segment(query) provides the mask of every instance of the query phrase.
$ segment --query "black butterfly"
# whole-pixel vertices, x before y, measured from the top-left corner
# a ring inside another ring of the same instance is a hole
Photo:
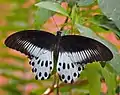
[[[95,40],[90,38],[76,35],[71,35],[61,36],[61,32],[57,32],[57,34],[56,36],[50,33],[44,31],[34,30],[25,30],[13,34],[6,39],[5,41],[5,45],[11,48],[19,51],[27,55],[30,59],[31,60],[30,63],[32,67],[32,71],[34,72],[36,76],[34,77],[37,79],[42,79],[40,80],[48,79],[53,70],[53,67],[57,66],[57,72],[59,75],[62,81],[63,81],[66,83],[71,83],[75,81],[79,76],[81,72],[84,68],[85,64],[90,63],[96,61],[108,61],[112,59],[113,58],[113,54],[112,53],[106,46]],[[54,58],[57,58],[57,64],[54,64]]]

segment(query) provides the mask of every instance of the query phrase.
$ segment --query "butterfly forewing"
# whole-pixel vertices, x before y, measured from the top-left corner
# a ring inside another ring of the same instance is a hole
[[[55,39],[56,39],[54,35],[53,34],[42,31],[34,30],[24,30],[26,31],[21,31],[13,34],[6,39],[5,42],[6,46],[10,47],[11,48],[19,51],[29,56],[30,60],[30,62],[29,62],[32,67],[32,71],[34,72],[36,76],[34,77],[37,79],[41,79],[41,80],[49,78],[51,71],[52,73],[53,67],[53,48],[55,44]]]
[[[82,61],[85,61],[83,62],[88,63],[92,61],[108,61],[112,59],[113,57],[113,55],[111,51],[106,46],[95,40],[90,38],[76,35],[66,35],[68,36],[63,36],[60,42],[60,52],[70,52],[71,56],[72,55],[74,54],[76,57],[74,58],[78,57],[78,55],[79,55],[79,57],[78,60],[81,56],[82,57]],[[78,54],[77,56],[76,54],[77,54]]]
[[[29,56],[30,55],[34,55],[34,57],[37,53],[34,51],[40,51],[38,50],[43,48],[47,50],[51,50],[52,46],[54,46],[55,42],[55,36],[52,34],[47,32],[35,30],[24,30],[26,31],[21,31],[13,34],[6,39],[5,41],[5,45],[13,49],[15,49]]]
[[[90,63],[96,61],[108,61],[112,59],[113,57],[112,52],[104,45],[97,41],[90,38],[85,37],[81,36],[73,35],[66,35],[68,36],[63,36],[60,41],[59,46],[60,46],[59,49],[59,54],[57,66],[57,70],[61,78],[64,82],[69,83],[74,82],[77,78],[82,70],[83,68],[84,70],[85,64]]]

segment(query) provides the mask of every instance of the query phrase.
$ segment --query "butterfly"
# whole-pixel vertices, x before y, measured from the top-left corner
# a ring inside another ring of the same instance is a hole
[[[29,57],[30,58],[30,62],[29,62],[32,67],[32,71],[35,75],[35,79],[39,79],[41,80],[48,79],[50,76],[55,66],[57,72],[59,75],[61,80],[66,83],[72,83],[76,81],[76,80],[80,75],[80,74],[84,68],[87,63],[91,63],[95,61],[108,61],[112,59],[113,57],[113,55],[109,48],[104,45],[101,43],[93,39],[87,37],[76,35],[66,35],[62,36],[60,31],[57,32],[57,35],[54,35],[48,32],[39,30],[22,30],[24,31],[17,32],[9,36],[5,41],[5,45],[10,48],[14,49],[23,53]],[[57,59],[57,61],[55,64],[54,60]]]

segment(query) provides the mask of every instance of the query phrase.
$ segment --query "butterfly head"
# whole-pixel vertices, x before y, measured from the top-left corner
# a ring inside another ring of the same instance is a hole
[[[57,31],[57,36],[61,36],[62,32],[61,31]]]

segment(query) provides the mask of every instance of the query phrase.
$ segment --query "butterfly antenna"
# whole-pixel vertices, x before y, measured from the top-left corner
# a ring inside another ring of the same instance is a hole
[[[59,29],[59,28],[53,16],[52,17],[52,18],[55,24],[57,29],[58,29],[58,31],[62,31],[64,29],[64,25]],[[64,22],[65,23],[67,23],[69,19],[69,17],[67,16]],[[71,14],[72,10],[69,12],[69,16]],[[58,0],[56,0],[56,1],[57,1]]]
[[[52,18],[57,29],[58,32],[59,30],[59,28],[53,16],[52,17]]]

